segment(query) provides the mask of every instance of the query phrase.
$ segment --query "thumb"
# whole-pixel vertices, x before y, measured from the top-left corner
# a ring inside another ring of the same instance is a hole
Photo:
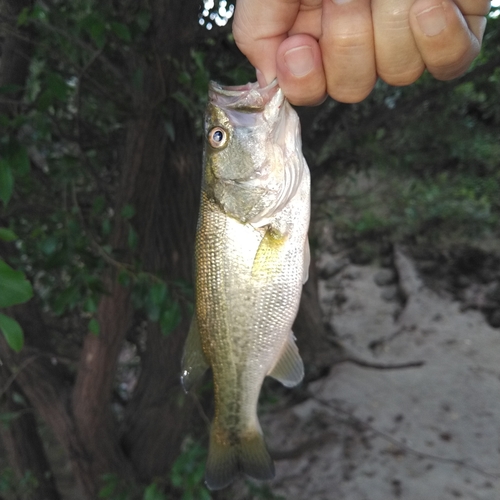
[[[287,38],[288,31],[292,28],[298,14],[301,0],[237,0],[233,25],[233,36],[238,47],[251,63],[261,74],[259,78],[269,84],[276,76],[276,55],[281,42]]]

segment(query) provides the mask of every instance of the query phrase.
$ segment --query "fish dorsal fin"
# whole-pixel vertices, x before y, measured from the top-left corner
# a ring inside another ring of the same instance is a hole
[[[304,247],[303,268],[303,278],[302,283],[304,284],[308,281],[309,275],[309,270],[311,258],[310,250],[310,246],[308,237],[305,238]]]
[[[293,387],[300,383],[304,376],[304,366],[294,339],[293,333],[291,331],[289,337],[287,340],[279,358],[276,364],[268,374],[270,376],[282,383],[286,387]]]
[[[185,343],[182,361],[181,382],[185,392],[189,392],[190,390],[203,375],[209,367],[209,364],[202,350],[201,340],[200,338],[196,316],[194,316],[192,320],[189,332]]]

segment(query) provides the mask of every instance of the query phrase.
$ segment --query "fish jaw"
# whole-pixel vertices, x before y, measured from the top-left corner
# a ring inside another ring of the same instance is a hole
[[[248,126],[258,119],[258,115],[265,112],[266,118],[276,113],[276,111],[284,103],[285,99],[284,95],[278,85],[277,80],[275,80],[265,87],[260,87],[258,83],[248,83],[242,86],[222,86],[216,82],[211,81],[209,85],[209,100],[216,106],[227,112],[235,111],[237,112],[230,115],[235,126]]]

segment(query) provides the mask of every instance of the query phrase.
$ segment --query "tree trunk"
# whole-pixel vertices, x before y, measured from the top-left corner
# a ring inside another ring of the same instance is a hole
[[[19,403],[14,400],[15,393],[23,398],[27,399],[15,382],[11,373],[7,370],[6,366],[1,366],[0,371],[0,382],[5,391],[3,397],[4,401],[1,407],[1,411],[12,415],[12,420],[0,426],[0,435],[8,456],[9,462],[14,470],[19,481],[29,473],[34,479],[37,484],[27,498],[29,500],[60,500],[60,498],[43,445],[37,430],[37,425],[31,407]]]
[[[111,398],[115,376],[117,360],[125,335],[130,323],[130,314],[129,291],[120,286],[115,280],[109,280],[110,295],[103,298],[100,303],[97,317],[100,327],[100,335],[88,334],[84,342],[75,385],[72,396],[72,412],[76,431],[83,446],[77,459],[80,463],[76,463],[74,468],[77,479],[88,498],[96,498],[101,484],[101,478],[104,474],[111,473],[130,480],[134,478],[133,470],[119,445],[119,437],[111,408]]]

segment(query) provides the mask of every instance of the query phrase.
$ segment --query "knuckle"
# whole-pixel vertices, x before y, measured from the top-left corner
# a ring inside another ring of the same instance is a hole
[[[444,72],[452,72],[456,68],[462,67],[469,64],[474,58],[477,53],[472,43],[465,43],[452,46],[451,50],[437,51],[430,51],[426,58],[426,65],[431,68],[440,69]]]
[[[366,98],[371,92],[375,84],[375,80],[369,84],[362,86],[354,87],[351,85],[329,85],[327,88],[328,95],[329,95],[334,99],[340,102],[349,103],[356,103],[360,102]]]
[[[404,86],[409,85],[413,83],[421,76],[425,69],[423,62],[410,68],[406,68],[394,71],[384,71],[380,70],[379,73],[380,78],[385,82],[390,85],[397,86]]]

